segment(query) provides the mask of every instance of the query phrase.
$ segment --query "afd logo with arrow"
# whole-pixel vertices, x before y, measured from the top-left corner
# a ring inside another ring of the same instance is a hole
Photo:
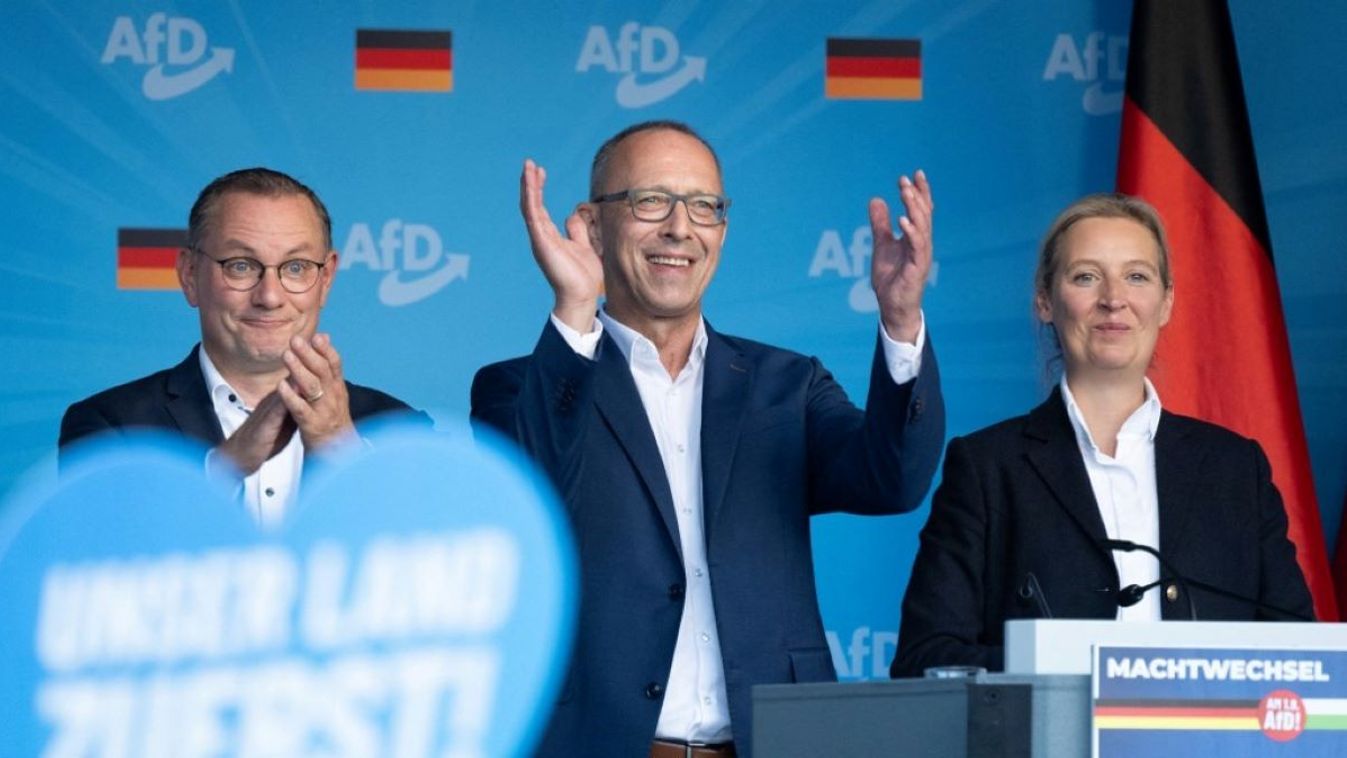
[[[680,47],[677,37],[666,28],[642,25],[628,21],[619,28],[614,38],[604,26],[590,26],[576,65],[576,72],[585,73],[596,66],[611,74],[624,74],[616,88],[616,101],[622,108],[635,109],[656,104],[676,94],[694,81],[705,81],[706,57],[680,56]]]
[[[100,61],[106,66],[125,58],[137,65],[150,67],[142,82],[142,92],[149,100],[167,100],[186,94],[199,88],[221,73],[232,72],[235,56],[234,48],[209,47],[206,32],[200,23],[193,19],[184,17],[168,17],[165,13],[155,12],[146,19],[143,29],[138,30],[132,18],[128,16],[117,17],[111,30]]]
[[[340,268],[344,270],[359,267],[384,273],[378,288],[378,298],[383,305],[393,307],[409,305],[424,300],[459,279],[467,280],[470,256],[462,253],[446,252],[440,235],[432,226],[418,223],[406,223],[394,217],[378,227],[364,222],[353,223],[341,253]]]
[[[1106,116],[1122,111],[1128,47],[1128,37],[1124,35],[1109,35],[1095,30],[1087,35],[1079,43],[1071,34],[1063,33],[1057,35],[1042,74],[1043,81],[1050,82],[1067,75],[1076,82],[1087,85],[1082,94],[1082,111],[1093,116]]]

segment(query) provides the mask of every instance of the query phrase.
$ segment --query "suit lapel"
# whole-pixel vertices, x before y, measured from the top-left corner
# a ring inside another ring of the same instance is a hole
[[[601,338],[596,357],[599,364],[596,375],[595,398],[596,406],[637,472],[660,514],[673,545],[681,557],[681,545],[670,487],[649,421],[626,359],[617,345],[606,334]]]
[[[1193,552],[1193,545],[1204,543],[1202,539],[1189,539],[1196,512],[1203,510],[1200,506],[1203,496],[1199,485],[1205,478],[1197,475],[1208,452],[1186,442],[1190,430],[1183,419],[1164,411],[1157,431],[1155,445],[1155,465],[1160,527],[1160,551],[1168,558]],[[1180,562],[1178,569],[1182,574],[1184,570]]]
[[[1027,456],[1032,466],[1051,491],[1058,503],[1096,545],[1107,537],[1102,519],[1060,391],[1055,388],[1049,398],[1030,413],[1025,426],[1025,435],[1038,442],[1029,446]],[[1096,548],[1101,552],[1105,552],[1101,546]]]
[[[225,441],[201,369],[197,350],[202,349],[198,344],[185,360],[170,370],[165,383],[166,396],[165,409],[184,435],[205,441],[212,446]]]
[[[739,438],[741,423],[748,407],[747,400],[754,381],[753,366],[728,342],[707,326],[708,340],[703,383],[701,438],[704,528],[709,542],[711,530],[722,507]]]

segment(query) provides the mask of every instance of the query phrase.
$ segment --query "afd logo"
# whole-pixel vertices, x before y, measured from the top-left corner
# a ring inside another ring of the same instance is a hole
[[[1089,115],[1106,115],[1120,112],[1122,108],[1128,41],[1126,36],[1106,35],[1101,32],[1090,32],[1080,44],[1072,35],[1066,33],[1058,34],[1046,63],[1042,77],[1044,81],[1054,81],[1063,76],[1069,76],[1076,82],[1089,84],[1082,94],[1082,109]]]
[[[682,56],[680,65],[680,45],[675,35],[664,27],[644,26],[629,21],[619,28],[615,41],[604,26],[590,26],[576,65],[576,72],[584,73],[597,66],[612,74],[626,74],[619,80],[616,90],[616,101],[622,107],[630,109],[642,108],[665,100],[695,81],[705,81],[706,61],[704,57]]]
[[[232,72],[235,56],[234,48],[208,47],[207,33],[199,22],[187,17],[169,17],[158,11],[147,18],[142,31],[137,29],[132,17],[118,16],[111,30],[100,61],[105,66],[126,58],[138,66],[150,66],[142,82],[142,92],[149,100],[167,100],[196,90],[221,73]]]
[[[381,303],[388,306],[404,306],[424,300],[458,279],[467,279],[470,255],[456,253],[445,253],[440,235],[433,227],[424,224],[410,223],[394,218],[382,223],[376,240],[372,225],[365,223],[354,223],[351,228],[342,251],[341,270],[362,266],[372,271],[386,272],[379,285],[378,294]]]
[[[855,228],[849,235],[849,242],[844,240],[843,230],[825,229],[821,234],[809,267],[808,276],[816,279],[835,276],[845,280],[853,280],[848,293],[848,308],[858,313],[878,313],[878,304],[870,279],[870,263],[873,247],[872,231],[869,224]],[[936,286],[939,268],[938,261],[933,261],[927,280],[928,286]]]
[[[843,680],[888,679],[890,662],[896,653],[898,635],[894,632],[873,631],[867,625],[853,629],[849,641],[844,649],[837,631],[826,631],[826,638],[838,677]]]

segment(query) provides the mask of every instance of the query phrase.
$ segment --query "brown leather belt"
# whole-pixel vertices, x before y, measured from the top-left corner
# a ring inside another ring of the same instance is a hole
[[[736,755],[733,743],[703,744],[692,744],[669,740],[655,739],[652,743],[650,758],[732,758]]]

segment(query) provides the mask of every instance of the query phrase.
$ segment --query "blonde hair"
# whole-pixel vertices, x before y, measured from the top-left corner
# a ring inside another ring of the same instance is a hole
[[[1140,198],[1119,193],[1099,193],[1085,196],[1075,201],[1060,213],[1052,223],[1043,239],[1034,276],[1036,294],[1050,294],[1052,282],[1060,266],[1060,241],[1067,231],[1079,221],[1092,218],[1121,218],[1136,221],[1150,232],[1157,245],[1159,275],[1166,289],[1170,289],[1173,285],[1169,261],[1169,248],[1163,224],[1155,208]]]

